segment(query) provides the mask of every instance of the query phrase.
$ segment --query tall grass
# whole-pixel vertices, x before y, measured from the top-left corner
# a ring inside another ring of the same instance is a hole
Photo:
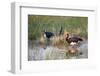
[[[34,15],[28,15],[28,39],[31,40],[38,40],[36,39],[40,38],[41,34],[41,32],[46,31],[44,30],[49,31],[54,33],[58,33],[60,30],[62,25],[63,29],[63,33],[65,30],[73,34],[75,34],[85,38],[87,38],[87,36],[88,32],[87,34],[88,19],[87,17],[78,17],[64,16],[48,16]]]

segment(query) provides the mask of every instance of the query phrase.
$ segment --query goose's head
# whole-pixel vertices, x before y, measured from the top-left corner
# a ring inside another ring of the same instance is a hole
[[[69,32],[64,32],[64,37],[65,39],[70,37],[68,36],[70,35]]]

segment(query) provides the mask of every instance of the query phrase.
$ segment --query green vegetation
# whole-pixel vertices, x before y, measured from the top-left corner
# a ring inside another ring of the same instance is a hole
[[[88,25],[88,18],[86,17],[78,17],[64,16],[44,16],[40,15],[42,16],[36,15],[28,15],[28,39],[31,40],[35,40],[39,38],[40,38],[41,34],[41,32],[45,31],[46,30],[51,32],[58,33],[60,30],[61,25],[63,28],[63,32],[65,30],[71,33],[78,35],[82,37],[87,38],[87,33],[88,35],[87,31],[88,33],[87,29]]]

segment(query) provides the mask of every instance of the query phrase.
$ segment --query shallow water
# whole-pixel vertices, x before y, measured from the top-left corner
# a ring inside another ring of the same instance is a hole
[[[50,60],[63,59],[71,59],[75,58],[73,59],[83,58],[87,58],[88,56],[88,45],[87,41],[83,42],[82,43],[79,47],[79,52],[82,52],[82,55],[75,56],[71,57],[70,55],[70,57],[66,56],[66,51],[68,51],[64,49],[60,49],[56,47],[52,46],[50,46],[50,45],[45,48],[41,47],[38,43],[38,41],[35,42],[35,44],[34,46],[33,44],[34,42],[31,41],[27,44],[29,44],[28,49],[28,59],[29,61],[36,60]]]
[[[83,42],[81,46],[79,48],[80,50],[79,51],[83,53],[83,54],[78,57],[83,58],[88,58],[88,42],[86,41],[84,42]]]

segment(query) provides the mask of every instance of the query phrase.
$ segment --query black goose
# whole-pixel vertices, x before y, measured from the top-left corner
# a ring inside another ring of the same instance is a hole
[[[44,36],[47,40],[47,43],[45,44],[50,45],[50,38],[54,36],[54,33],[50,32],[44,32]]]
[[[51,32],[44,32],[44,37],[45,37],[49,39],[53,36],[55,35]]]

